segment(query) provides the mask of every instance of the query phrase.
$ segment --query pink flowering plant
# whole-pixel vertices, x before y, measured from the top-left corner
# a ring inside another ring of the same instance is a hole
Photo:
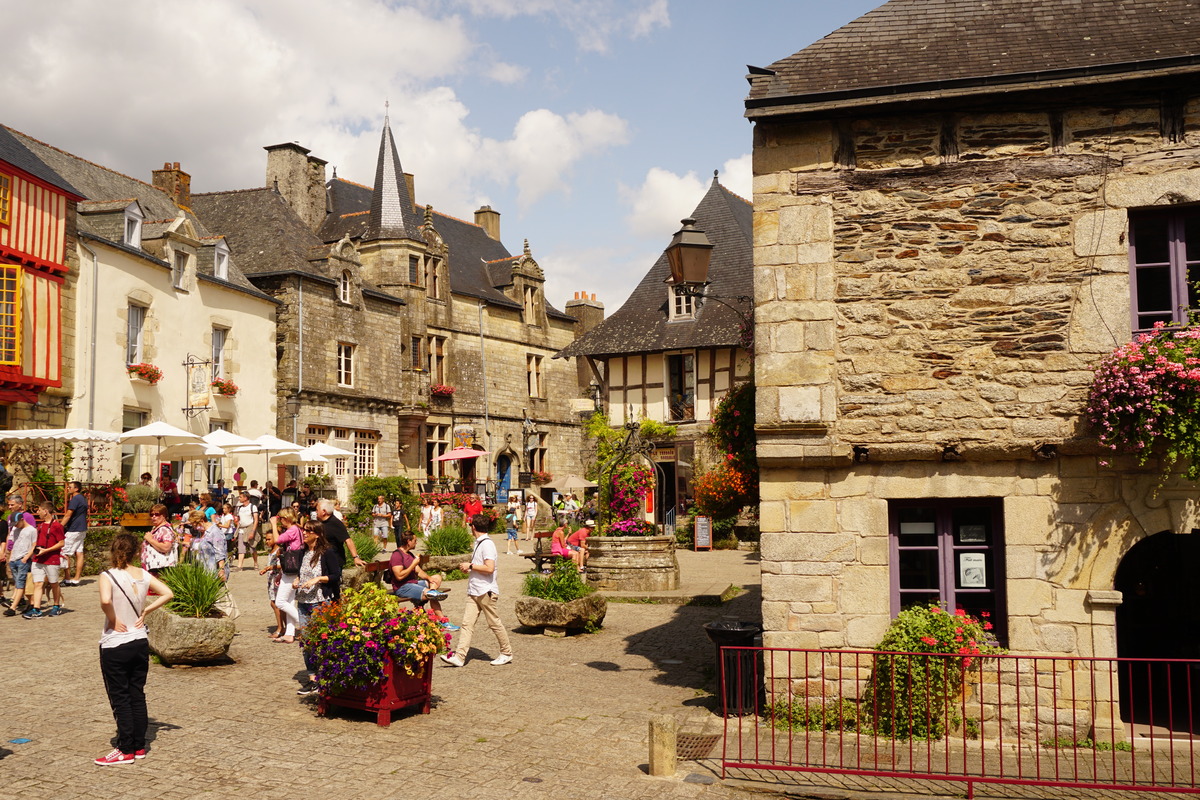
[[[1131,342],[1117,349],[1103,360],[1095,372],[1087,407],[1087,415],[1103,446],[1114,452],[1132,454],[1140,467],[1155,455],[1161,457],[1161,469],[1164,476],[1182,461],[1186,477],[1193,481],[1200,480],[1200,326],[1168,327],[1159,322],[1151,333],[1138,334]]]
[[[979,619],[959,609],[952,613],[938,604],[906,608],[894,619],[877,648],[878,652],[863,702],[864,711],[871,717],[872,727],[879,733],[900,738],[940,739],[957,723],[955,698],[962,692],[967,674],[978,667],[982,658],[1004,652],[992,632],[993,627],[985,611]]]
[[[345,591],[340,602],[323,605],[315,610],[300,636],[302,649],[317,665],[315,681],[323,694],[330,695],[350,689],[366,689],[381,683],[385,677],[385,664],[389,656],[397,668],[412,676],[420,676],[429,658],[447,650],[451,635],[439,626],[447,619],[430,610],[402,608],[397,598],[381,586],[369,583],[360,588]]]

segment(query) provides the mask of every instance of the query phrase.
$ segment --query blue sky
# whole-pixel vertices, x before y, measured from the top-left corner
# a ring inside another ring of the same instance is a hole
[[[411,0],[207,0],[202,4],[124,0],[57,0],[52,3],[0,0],[9,42],[6,70],[0,72],[0,123],[142,180],[165,161],[180,161],[198,192],[263,185],[265,145],[296,140],[350,179],[371,184],[385,99],[405,169],[415,173],[417,201],[468,220],[483,202],[501,212],[502,239],[516,253],[526,238],[547,276],[547,296],[559,308],[577,291],[593,292],[614,312],[706,189],[715,168],[728,187],[749,199],[752,126],[742,118],[746,64],[763,65],[787,56],[878,5],[881,0],[794,0],[790,2],[691,0]]]

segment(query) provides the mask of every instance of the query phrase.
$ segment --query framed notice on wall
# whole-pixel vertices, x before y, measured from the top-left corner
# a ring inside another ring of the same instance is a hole
[[[704,516],[696,516],[694,524],[694,550],[697,551],[703,549],[712,550],[712,518]]]

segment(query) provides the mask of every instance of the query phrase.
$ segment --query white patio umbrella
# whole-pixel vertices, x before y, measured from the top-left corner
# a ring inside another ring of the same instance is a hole
[[[157,444],[158,450],[157,461],[161,461],[162,450],[166,446],[202,441],[200,436],[161,421],[157,421],[120,434],[119,439],[123,444],[138,445]]]
[[[165,458],[169,461],[188,461],[214,459],[223,457],[225,453],[221,447],[206,442],[202,441],[184,443],[170,446],[160,451],[159,458]],[[194,492],[194,476],[191,480],[191,488]]]
[[[326,465],[328,462],[328,458],[313,451],[312,446],[299,451],[293,452],[279,453],[270,457],[269,462],[275,464],[291,466],[320,465]]]
[[[344,458],[353,457],[355,453],[324,443],[318,443],[309,446],[305,449],[315,454],[328,458]]]
[[[269,434],[265,434],[254,439],[250,445],[228,447],[229,454],[252,454],[263,453],[266,457],[266,469],[268,476],[270,473],[271,453],[279,454],[284,453],[297,453],[304,449],[302,446]]]
[[[237,447],[252,446],[256,443],[252,439],[238,435],[226,430],[219,429],[210,432],[202,437],[203,441],[211,445],[214,445],[224,450],[228,450]]]
[[[116,442],[120,440],[120,434],[81,428],[61,428],[59,429],[39,429],[0,431],[0,441],[57,442]]]

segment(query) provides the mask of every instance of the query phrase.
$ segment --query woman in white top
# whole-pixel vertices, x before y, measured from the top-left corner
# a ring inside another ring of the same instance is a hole
[[[426,536],[432,531],[432,518],[433,508],[428,498],[422,496],[420,514],[420,525],[422,535]]]
[[[149,653],[144,617],[172,600],[174,594],[165,584],[145,570],[131,565],[138,543],[131,534],[121,533],[114,538],[110,549],[112,568],[99,575],[100,604],[105,618],[100,644],[100,665],[108,697],[117,727],[117,748],[94,761],[98,765],[114,765],[129,764],[145,756],[145,737],[148,720],[144,688],[148,671]],[[147,603],[149,589],[157,595]]]
[[[440,502],[435,500],[431,505],[430,530],[432,531],[440,529],[444,523],[444,519],[443,508]]]
[[[526,502],[524,526],[525,539],[529,540],[533,539],[533,537],[538,510],[538,503],[535,494],[530,494]]]

